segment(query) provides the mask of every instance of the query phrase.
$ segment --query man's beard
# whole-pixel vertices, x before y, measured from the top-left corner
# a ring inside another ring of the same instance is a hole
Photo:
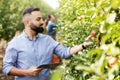
[[[36,32],[36,34],[44,32],[44,30],[42,26],[44,25],[42,24],[38,27],[32,23],[31,24],[30,26],[32,30]]]

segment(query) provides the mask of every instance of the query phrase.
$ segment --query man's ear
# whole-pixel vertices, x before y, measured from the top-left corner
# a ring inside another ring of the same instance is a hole
[[[30,16],[31,15],[27,14],[23,17],[23,22],[25,26],[29,25],[30,23]]]
[[[28,25],[30,21],[27,19],[22,22],[26,25]]]
[[[29,24],[29,20],[25,20],[25,23],[28,24]]]

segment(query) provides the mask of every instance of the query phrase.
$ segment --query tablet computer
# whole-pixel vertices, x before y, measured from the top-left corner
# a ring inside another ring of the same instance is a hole
[[[52,69],[62,64],[62,62],[58,63],[45,64],[39,66],[36,68],[51,68]]]

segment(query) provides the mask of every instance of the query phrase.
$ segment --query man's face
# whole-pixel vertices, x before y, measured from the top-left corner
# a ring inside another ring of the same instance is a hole
[[[43,24],[44,24],[41,13],[38,11],[33,11],[31,14],[30,26],[32,30],[33,30],[37,33],[40,33],[38,32],[42,33],[44,29],[43,28]]]

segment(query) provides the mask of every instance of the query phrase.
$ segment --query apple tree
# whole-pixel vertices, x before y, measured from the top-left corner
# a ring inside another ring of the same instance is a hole
[[[91,36],[88,40],[90,40],[94,42],[94,44],[82,51],[77,54],[73,55],[70,60],[66,63],[66,65],[63,77],[62,76],[62,80],[119,80],[120,78],[120,32],[120,1],[118,0],[60,0],[60,7],[58,12],[59,16],[59,23],[57,29],[57,34],[59,35],[58,40],[63,44],[66,46],[72,46],[80,44],[86,41],[86,37]]]

